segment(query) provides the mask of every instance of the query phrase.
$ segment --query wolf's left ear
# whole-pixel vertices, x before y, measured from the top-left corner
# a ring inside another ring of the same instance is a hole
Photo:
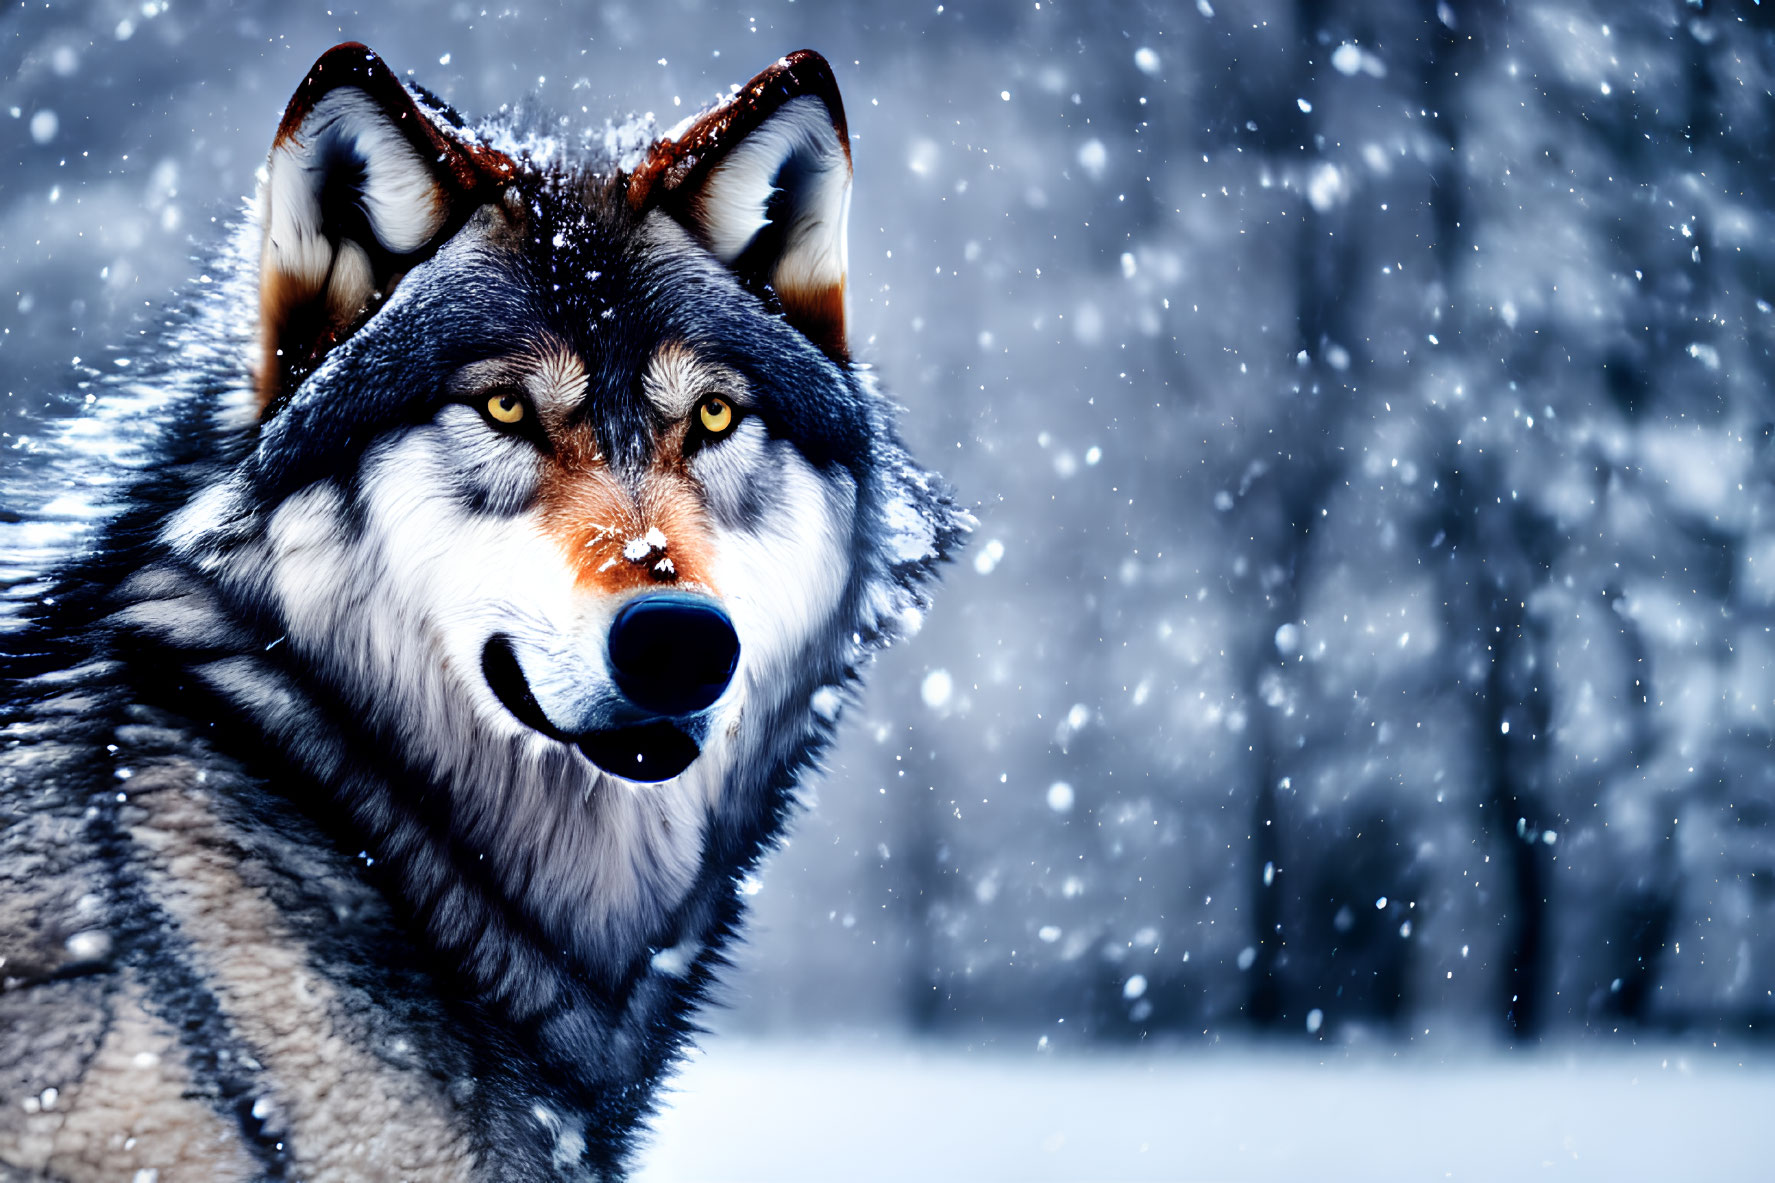
[[[317,60],[289,103],[271,150],[261,194],[262,242],[260,283],[261,361],[258,382],[262,408],[270,408],[289,393],[390,294],[402,275],[445,240],[516,171],[512,160],[463,132],[459,118],[442,105],[409,91],[380,57],[359,43],[344,43]]]
[[[680,221],[721,261],[749,283],[774,295],[786,319],[835,360],[848,357],[846,316],[847,224],[852,174],[849,140],[841,98],[830,66],[817,52],[802,50],[780,60],[727,99],[656,143],[628,181],[628,200],[635,209],[658,206]]]

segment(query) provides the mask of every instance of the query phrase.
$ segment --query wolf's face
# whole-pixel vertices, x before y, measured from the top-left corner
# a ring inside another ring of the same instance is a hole
[[[554,943],[606,963],[637,934],[672,944],[670,914],[699,871],[711,827],[767,833],[779,794],[828,722],[868,639],[889,633],[957,526],[944,496],[898,449],[879,395],[846,361],[844,243],[850,172],[842,110],[824,62],[799,54],[625,168],[494,146],[416,101],[367,50],[344,46],[323,58],[285,116],[262,193],[258,383],[226,410],[242,440],[239,461],[170,521],[163,538],[235,618],[254,622],[269,649],[207,660],[196,672],[358,808],[359,822],[398,848],[409,824],[447,830],[451,861],[477,863]],[[407,875],[440,940],[473,943],[474,911],[455,878],[421,858]],[[395,802],[355,791],[340,732],[376,750],[393,779],[427,786]],[[136,609],[137,622],[173,632],[163,601]]]
[[[514,186],[405,277],[381,311],[318,369],[269,422],[240,479],[268,509],[266,573],[290,646],[354,666],[345,685],[369,714],[435,702],[451,714],[426,736],[447,762],[493,742],[527,754],[551,753],[630,783],[674,779],[705,757],[730,761],[749,714],[769,717],[798,676],[813,637],[834,628],[847,585],[859,497],[853,468],[867,461],[868,435],[842,371],[788,322],[765,315],[736,279],[663,212],[640,215],[574,182]]]

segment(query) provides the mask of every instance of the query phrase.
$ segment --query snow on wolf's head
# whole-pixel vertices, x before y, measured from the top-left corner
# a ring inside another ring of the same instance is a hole
[[[445,827],[449,859],[476,860],[553,944],[615,971],[639,938],[670,945],[675,911],[718,843],[744,861],[776,830],[791,783],[821,741],[867,650],[918,613],[927,576],[964,524],[941,485],[909,460],[892,432],[890,407],[848,357],[845,232],[852,174],[843,108],[828,64],[805,51],[779,61],[728,100],[627,159],[596,158],[509,127],[470,128],[359,45],[329,51],[300,86],[277,133],[258,205],[258,300],[250,392],[219,414],[237,456],[169,522],[162,539],[234,619],[251,622],[270,650],[216,655],[196,666],[203,680],[337,791],[397,856],[413,826]],[[447,872],[419,859],[407,880],[438,939],[470,944]],[[359,790],[367,752],[382,791]],[[137,623],[171,628],[145,605]]]

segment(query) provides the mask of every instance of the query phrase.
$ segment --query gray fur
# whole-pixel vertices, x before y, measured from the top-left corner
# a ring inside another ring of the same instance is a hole
[[[262,229],[251,215],[209,268],[219,278],[170,320],[165,339],[64,436],[52,466],[83,487],[109,491],[99,514],[51,502],[6,530],[0,806],[0,1178],[462,1179],[616,1179],[742,916],[735,885],[777,837],[805,775],[872,650],[915,626],[930,575],[968,524],[939,482],[905,455],[870,375],[822,353],[668,213],[624,205],[619,162],[491,126],[450,135],[510,149],[523,166],[499,191],[394,270],[346,241],[333,292],[391,288],[265,417],[257,414],[255,293]],[[626,578],[675,581],[719,597],[741,642],[738,673],[716,704],[679,723],[700,752],[680,776],[632,784],[516,715],[482,667],[491,637],[503,638],[546,721],[563,733],[627,725],[635,711],[614,688],[601,640],[629,592],[603,591],[596,556],[563,556],[560,529],[579,530]],[[509,372],[542,424],[588,442],[500,433],[472,401]],[[690,451],[696,390],[724,375],[743,418],[730,437]],[[561,471],[624,512],[622,522],[558,524],[544,509]],[[351,102],[354,142],[383,143],[371,104]],[[8,477],[9,504],[34,500]],[[417,183],[401,157],[401,193]]]

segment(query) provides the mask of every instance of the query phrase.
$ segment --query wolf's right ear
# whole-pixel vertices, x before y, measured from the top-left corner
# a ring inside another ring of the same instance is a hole
[[[627,181],[628,202],[636,209],[660,207],[686,226],[719,260],[767,298],[773,298],[787,320],[836,361],[847,358],[847,225],[853,168],[845,114],[831,67],[818,53],[804,49],[779,60],[726,99],[657,142]]]
[[[377,55],[359,43],[342,43],[317,60],[291,100],[275,137],[261,194],[260,334],[262,353],[257,379],[262,413],[274,409],[391,292],[402,275],[445,240],[516,171],[511,159],[467,135],[452,112],[420,102]]]

